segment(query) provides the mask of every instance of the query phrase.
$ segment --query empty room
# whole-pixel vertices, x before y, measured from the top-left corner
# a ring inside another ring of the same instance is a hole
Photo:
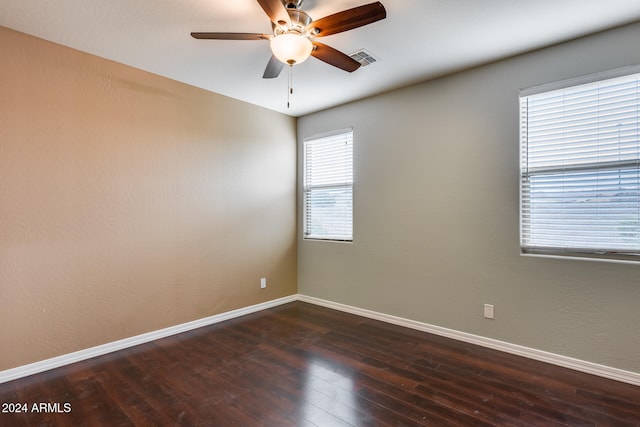
[[[636,0],[381,0],[97,1],[0,0],[0,426],[640,426],[640,3]]]

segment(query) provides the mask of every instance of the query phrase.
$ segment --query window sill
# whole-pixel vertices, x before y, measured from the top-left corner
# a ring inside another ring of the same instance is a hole
[[[566,260],[589,261],[624,264],[632,264],[636,265],[640,264],[640,257],[638,256],[627,255],[623,258],[619,256],[617,257],[587,253],[572,253],[568,252],[562,253],[540,252],[533,252],[521,250],[520,256],[526,257],[558,259]]]

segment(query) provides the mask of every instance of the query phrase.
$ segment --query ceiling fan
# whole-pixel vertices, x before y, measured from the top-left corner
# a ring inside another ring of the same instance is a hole
[[[300,9],[304,0],[257,0],[259,4],[272,22],[273,34],[214,32],[192,32],[191,36],[197,39],[230,40],[268,40],[273,54],[264,71],[263,78],[274,78],[278,76],[285,64],[292,66],[306,60],[310,55],[333,66],[352,73],[362,65],[347,55],[331,47],[317,41],[314,39],[354,29],[377,21],[386,18],[386,10],[380,2],[376,2],[346,10],[313,21],[307,13]]]

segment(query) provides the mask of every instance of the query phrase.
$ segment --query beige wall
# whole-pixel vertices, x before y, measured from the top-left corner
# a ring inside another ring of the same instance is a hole
[[[581,359],[640,373],[640,265],[519,256],[518,89],[640,62],[640,24],[546,49],[300,118],[298,122],[298,140],[318,133],[353,126],[355,163],[354,244],[303,241],[298,237],[298,284],[300,293]],[[483,303],[495,304],[495,321],[482,318]]]
[[[295,189],[295,119],[2,28],[0,29],[0,371],[21,365],[296,293]],[[268,277],[268,289],[259,289],[259,277]]]

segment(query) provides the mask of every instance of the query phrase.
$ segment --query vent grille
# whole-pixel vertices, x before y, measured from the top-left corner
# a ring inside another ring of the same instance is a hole
[[[358,62],[363,66],[365,66],[378,62],[378,59],[375,57],[369,52],[363,49],[360,50],[349,55],[350,57]]]

